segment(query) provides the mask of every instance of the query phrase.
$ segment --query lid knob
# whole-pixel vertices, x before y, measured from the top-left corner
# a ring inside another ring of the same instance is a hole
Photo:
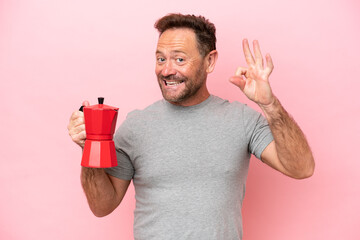
[[[98,102],[99,104],[103,104],[104,100],[104,97],[98,97]]]

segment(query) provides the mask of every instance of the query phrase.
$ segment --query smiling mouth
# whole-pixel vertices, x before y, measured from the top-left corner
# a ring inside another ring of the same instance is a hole
[[[163,80],[166,86],[176,86],[184,82],[185,81],[172,81],[170,80],[166,81],[168,80]]]

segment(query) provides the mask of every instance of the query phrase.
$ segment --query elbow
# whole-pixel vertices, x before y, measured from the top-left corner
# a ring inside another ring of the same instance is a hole
[[[291,176],[295,179],[299,179],[298,180],[309,178],[313,175],[314,171],[308,170],[309,171],[305,171],[299,174],[298,174]]]
[[[96,218],[101,218],[107,216],[108,214],[96,212],[93,212],[94,216],[98,217]]]
[[[307,165],[295,174],[292,177],[299,180],[309,178],[312,176],[313,176],[315,169],[315,163],[313,158],[312,156],[309,160]]]
[[[115,209],[116,208],[105,207],[93,206],[89,205],[90,209],[95,216],[99,218],[105,217],[106,216],[113,212]]]
[[[104,217],[108,215],[113,211],[108,211],[92,209],[91,210],[94,215],[95,216],[99,218],[100,218]]]

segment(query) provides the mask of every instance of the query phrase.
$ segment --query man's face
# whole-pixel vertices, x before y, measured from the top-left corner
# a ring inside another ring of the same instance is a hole
[[[176,105],[189,106],[197,104],[206,99],[209,95],[206,86],[206,80],[207,74],[204,59],[200,54],[197,45],[196,35],[191,29],[183,28],[176,29],[169,29],[162,33],[158,41],[156,53],[156,68],[155,70],[164,99]]]

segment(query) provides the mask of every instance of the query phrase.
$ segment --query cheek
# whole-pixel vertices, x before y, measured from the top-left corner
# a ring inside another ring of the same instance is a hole
[[[189,67],[182,69],[181,73],[183,73],[181,74],[190,78],[194,78],[196,75],[197,69],[193,67],[189,66]]]
[[[204,66],[200,63],[202,62],[196,61],[192,61],[186,66],[184,66],[183,71],[189,75],[194,76],[196,76],[198,71]]]
[[[155,68],[155,74],[158,75],[161,73],[162,68],[160,66],[156,65]]]

